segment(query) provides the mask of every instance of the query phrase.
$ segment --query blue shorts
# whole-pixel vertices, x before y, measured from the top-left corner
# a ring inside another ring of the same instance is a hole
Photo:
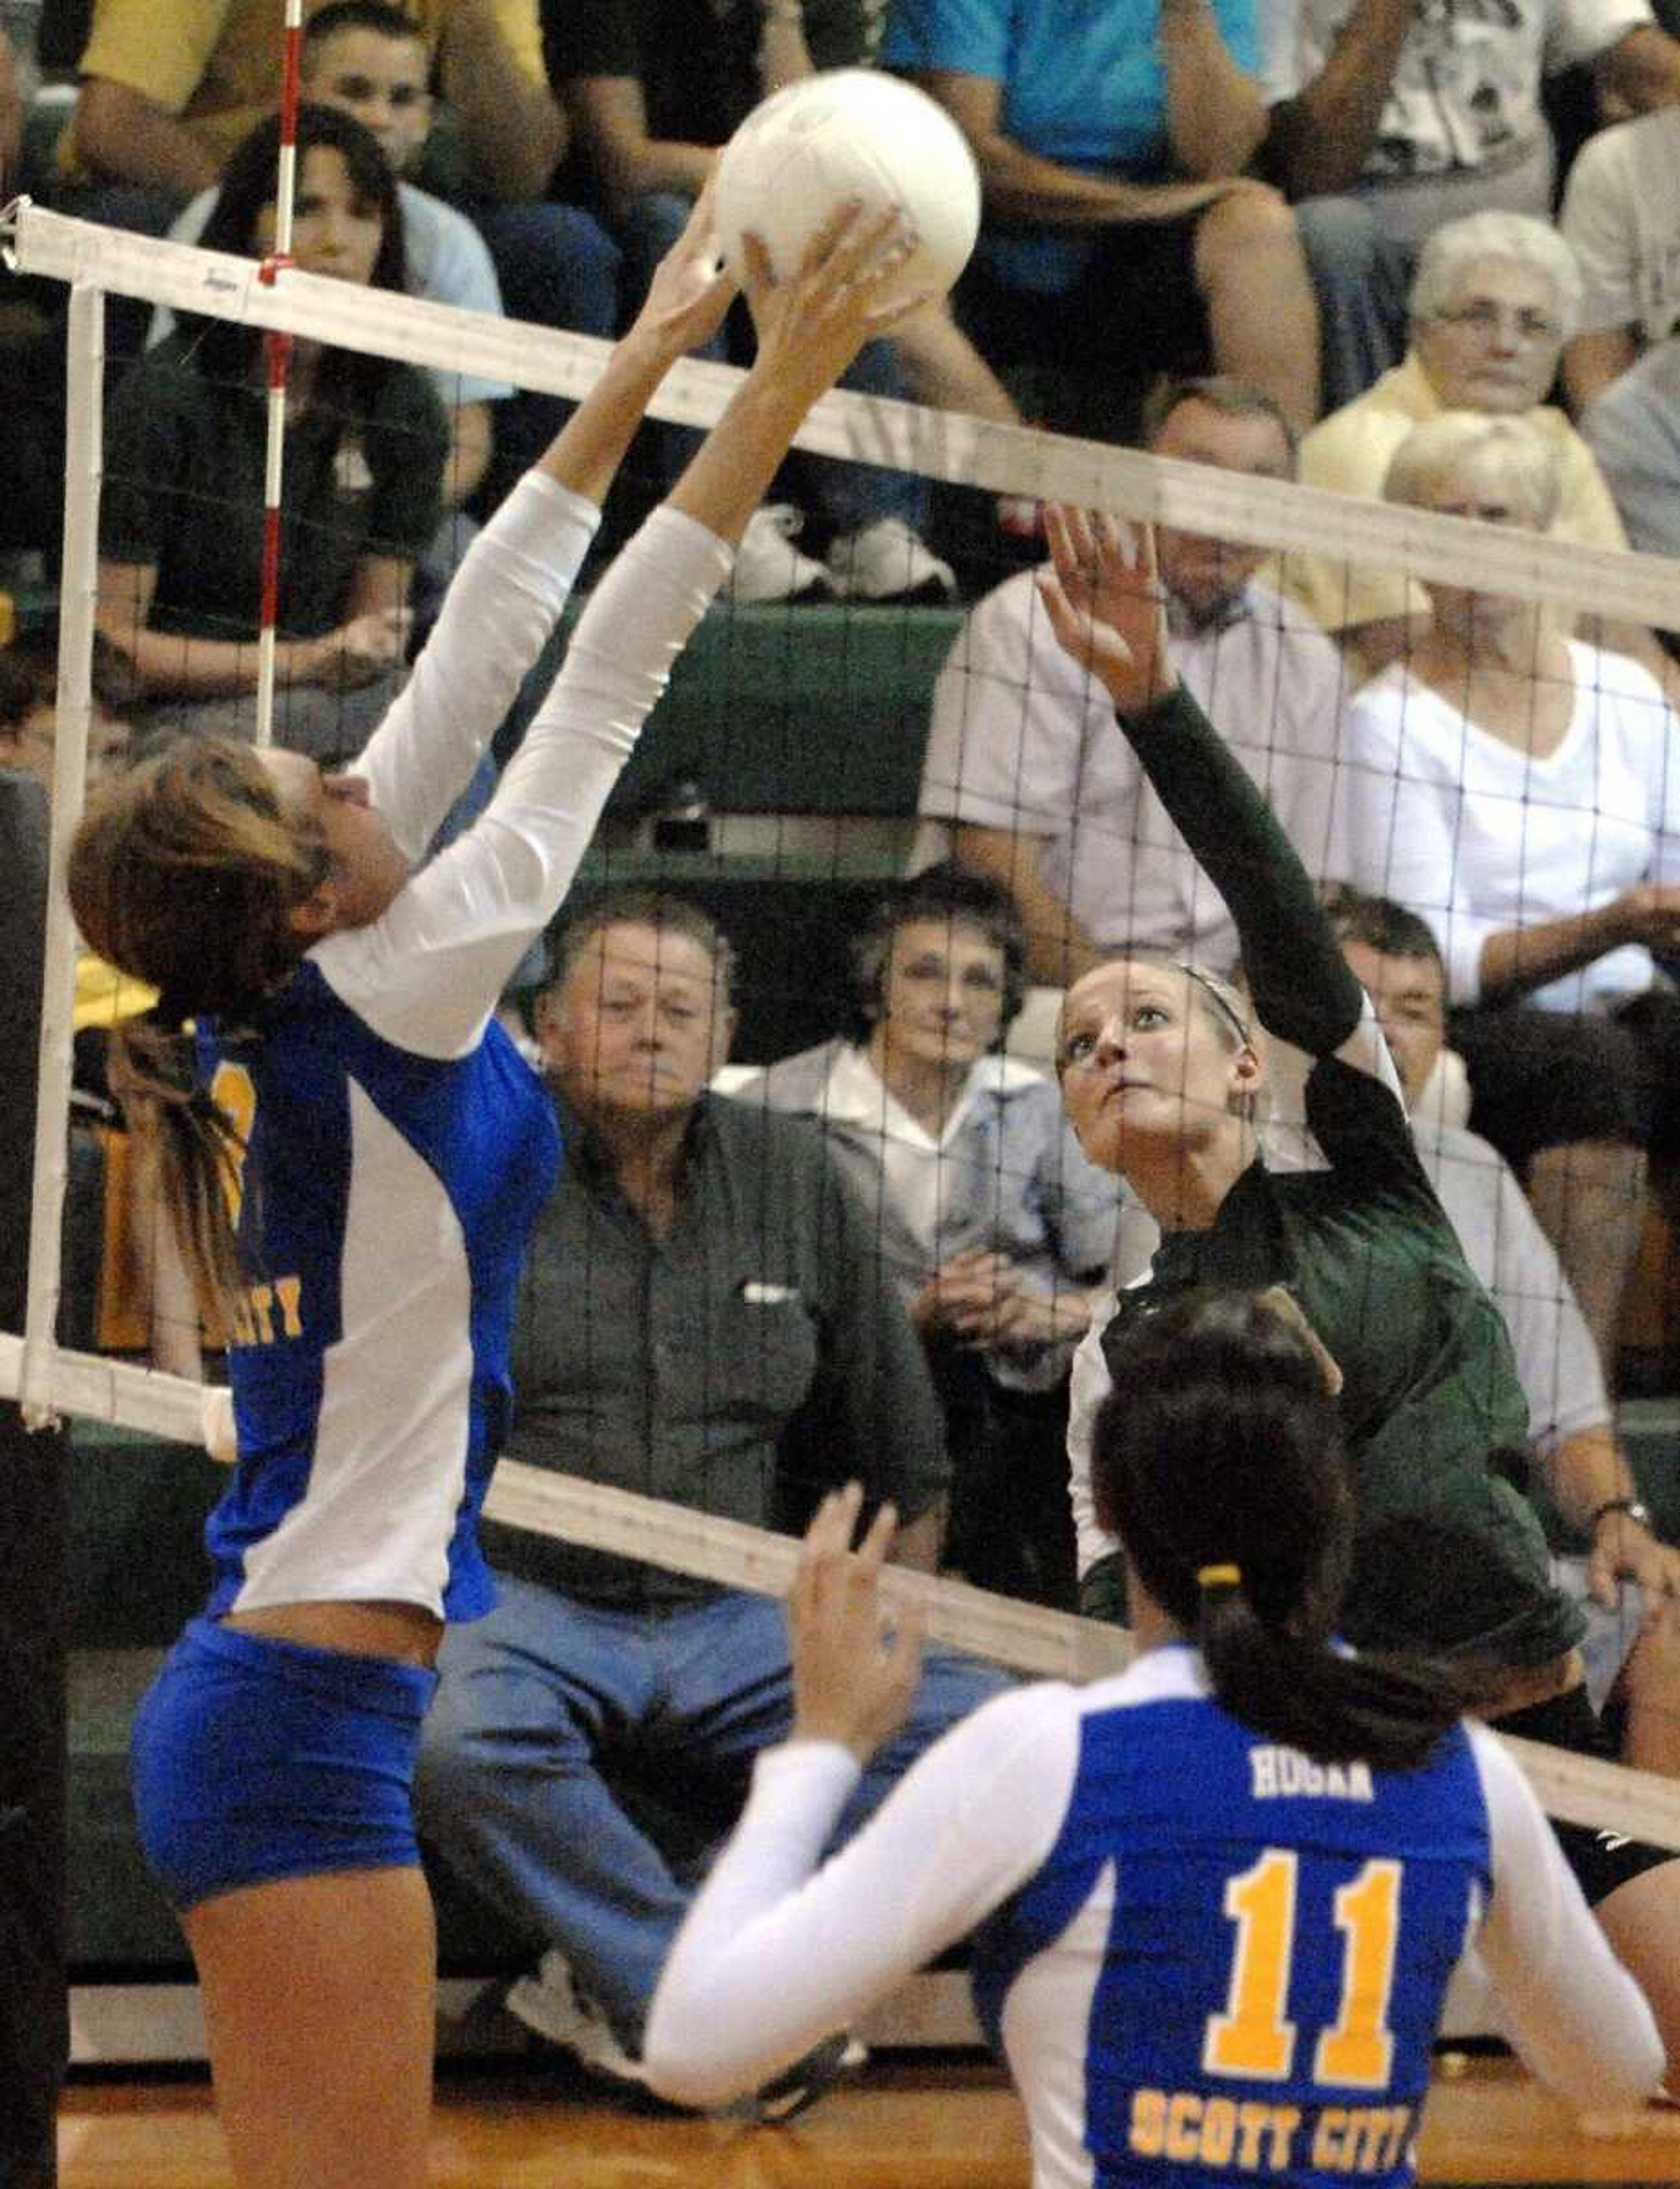
[[[189,1623],[137,1713],[132,1745],[135,1802],[142,1844],[153,1870],[178,1911],[230,1890],[286,1877],[419,1864],[410,1792],[421,1722],[438,1684],[435,1671],[391,1660],[320,1649],[200,1620]]]

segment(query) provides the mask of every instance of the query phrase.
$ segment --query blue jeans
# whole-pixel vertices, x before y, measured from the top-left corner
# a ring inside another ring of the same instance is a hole
[[[1379,210],[1355,195],[1310,198],[1294,207],[1297,226],[1320,309],[1321,336],[1321,404],[1326,416],[1356,399],[1404,357],[1408,342],[1408,296],[1417,255],[1411,246],[1384,234]]]
[[[564,203],[543,201],[509,205],[474,205],[469,209],[490,252],[507,317],[540,326],[609,339],[618,330],[620,259],[617,246],[587,212]],[[496,444],[486,506],[493,506],[544,451],[575,407],[568,399],[523,389],[495,406]]]
[[[870,465],[822,459],[812,465],[809,503],[834,536],[847,535],[886,516],[901,518],[919,535],[926,529],[931,501],[931,487],[925,478]],[[692,211],[692,201],[678,192],[651,192],[631,202],[618,229],[624,260],[626,309],[638,309],[659,263],[680,236]],[[902,399],[908,393],[891,342],[876,342],[865,345],[838,384],[851,392]],[[695,428],[662,423],[656,427],[657,463],[663,487],[668,490],[697,450],[704,436]],[[732,354],[727,324],[710,342],[693,354],[727,362]]]
[[[441,1686],[425,1728],[416,1784],[416,1810],[423,1835],[457,1874],[540,1948],[557,1944],[629,2050],[636,2052],[658,1975],[692,1896],[691,1879],[739,1809],[755,1754],[789,1735],[792,1703],[784,1611],[778,1600],[737,1592],[669,1614],[623,1612],[580,1605],[553,1591],[501,1577],[501,1603],[485,1620],[449,1630],[440,1660]],[[1010,1683],[1002,1671],[947,1651],[929,1650],[910,1722],[874,1758],[841,1816],[837,1837],[854,1832],[912,1761],[957,1719]],[[668,1820],[625,1807],[625,1781],[642,1786]]]

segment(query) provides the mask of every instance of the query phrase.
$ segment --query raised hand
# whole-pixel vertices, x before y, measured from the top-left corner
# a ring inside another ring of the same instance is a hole
[[[1053,568],[1038,574],[1038,586],[1055,636],[1065,651],[1104,684],[1120,713],[1140,713],[1178,682],[1168,659],[1163,592],[1157,578],[1152,532],[1146,527],[1134,527],[1111,515],[1050,504],[1044,512]]]
[[[788,1604],[795,1701],[794,1739],[839,1742],[863,1762],[906,1720],[919,1674],[923,1626],[919,1615],[905,1610],[889,1621],[880,1603],[880,1575],[897,1525],[892,1507],[882,1506],[856,1552],[850,1547],[863,1496],[856,1482],[824,1497],[807,1530]]]
[[[703,346],[717,331],[739,289],[733,277],[721,264],[715,233],[712,180],[709,178],[695,202],[682,233],[656,268],[643,304],[626,339],[669,356],[679,356]]]
[[[869,216],[855,201],[842,203],[812,235],[794,273],[778,280],[761,239],[749,233],[744,239],[747,294],[758,337],[758,364],[785,389],[803,384],[814,398],[837,380],[864,343],[889,331],[929,301],[925,290],[899,296],[891,288],[894,278],[916,248],[917,237],[902,212],[895,209]]]

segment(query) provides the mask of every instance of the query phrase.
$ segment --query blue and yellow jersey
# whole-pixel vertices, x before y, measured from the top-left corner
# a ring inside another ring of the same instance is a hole
[[[1098,2184],[1175,2185],[1247,2179],[1301,2184],[1406,2182],[1445,1984],[1487,1898],[1489,1817],[1467,1737],[1455,1731],[1425,1768],[1401,1774],[1319,1763],[1253,1733],[1203,1694],[1170,1679],[1174,1650],[1149,1660],[1155,1677],[1125,1685],[1081,1717],[1076,1774],[1058,1836],[1038,1874],[991,1919],[976,1942],[976,1998],[987,2033],[1021,2073],[1044,2037],[1029,2025],[1033,2000],[1045,1982],[1089,1992],[1080,2028],[1084,2135]]]

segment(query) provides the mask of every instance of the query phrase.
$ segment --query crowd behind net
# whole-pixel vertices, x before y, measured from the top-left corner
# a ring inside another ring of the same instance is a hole
[[[845,942],[891,878],[947,846],[938,829],[914,820],[932,672],[955,636],[959,610],[776,604],[740,609],[724,601],[709,618],[602,823],[569,908],[609,885],[655,886],[695,898],[716,915],[739,953],[738,1062],[759,1066],[838,1034],[846,1025]],[[1617,624],[1660,629],[1676,621],[1673,568],[1660,561],[1139,453],[840,393],[820,404],[800,438],[787,496],[817,513],[808,544],[819,548],[823,469],[846,459],[914,474],[925,487],[932,543],[959,566],[970,602],[1043,554],[999,529],[999,501],[1073,502],[1344,571],[1349,585],[1378,574],[1507,594],[1572,620],[1585,603]],[[99,597],[101,540],[169,485],[133,463],[133,433],[110,432],[123,399],[104,351],[108,296],[200,316],[189,325],[282,329],[346,352],[575,398],[599,370],[601,344],[286,270],[266,280],[255,263],[88,226],[24,205],[14,212],[10,247],[21,270],[70,284],[68,455],[54,843],[56,874],[82,800],[90,726],[113,694],[96,665],[96,630],[113,612]],[[22,1339],[0,1334],[0,1384],[34,1417],[78,1416],[195,1444],[205,1393],[192,1373],[219,1374],[217,1347],[157,1310],[144,1283],[105,1274],[106,1326],[77,1345],[62,1253],[78,944],[59,893],[50,920],[28,1319]],[[492,1492],[490,1512],[514,1524],[738,1586],[779,1591],[792,1570],[790,1540],[506,1461]],[[1035,1673],[1081,1677],[1122,1661],[1126,1638],[1116,1630],[951,1579],[897,1575],[897,1588],[925,1596],[934,1634]],[[1680,1785],[1519,1742],[1522,1758],[1553,1813],[1680,1848]],[[282,676],[274,734],[329,762],[353,755],[373,721],[369,691],[288,688]],[[1210,710],[1261,775],[1295,762],[1292,712],[1276,690],[1225,687]],[[719,414],[738,376],[732,367],[692,362],[674,373],[653,410],[659,420],[703,427]],[[260,510],[178,500],[168,522],[201,535],[206,571],[259,531]],[[657,494],[658,440],[646,433],[607,513],[609,546]],[[125,1212],[107,1168],[105,1247],[120,1257]],[[177,726],[168,699],[128,710],[141,737]],[[1336,881],[1328,836],[1297,846],[1318,880]],[[1027,717],[1038,700],[1027,676],[1006,702]],[[309,535],[291,526],[283,554],[307,563]],[[1117,837],[1112,857],[1123,868],[1141,847]],[[954,789],[929,778],[924,806]]]

